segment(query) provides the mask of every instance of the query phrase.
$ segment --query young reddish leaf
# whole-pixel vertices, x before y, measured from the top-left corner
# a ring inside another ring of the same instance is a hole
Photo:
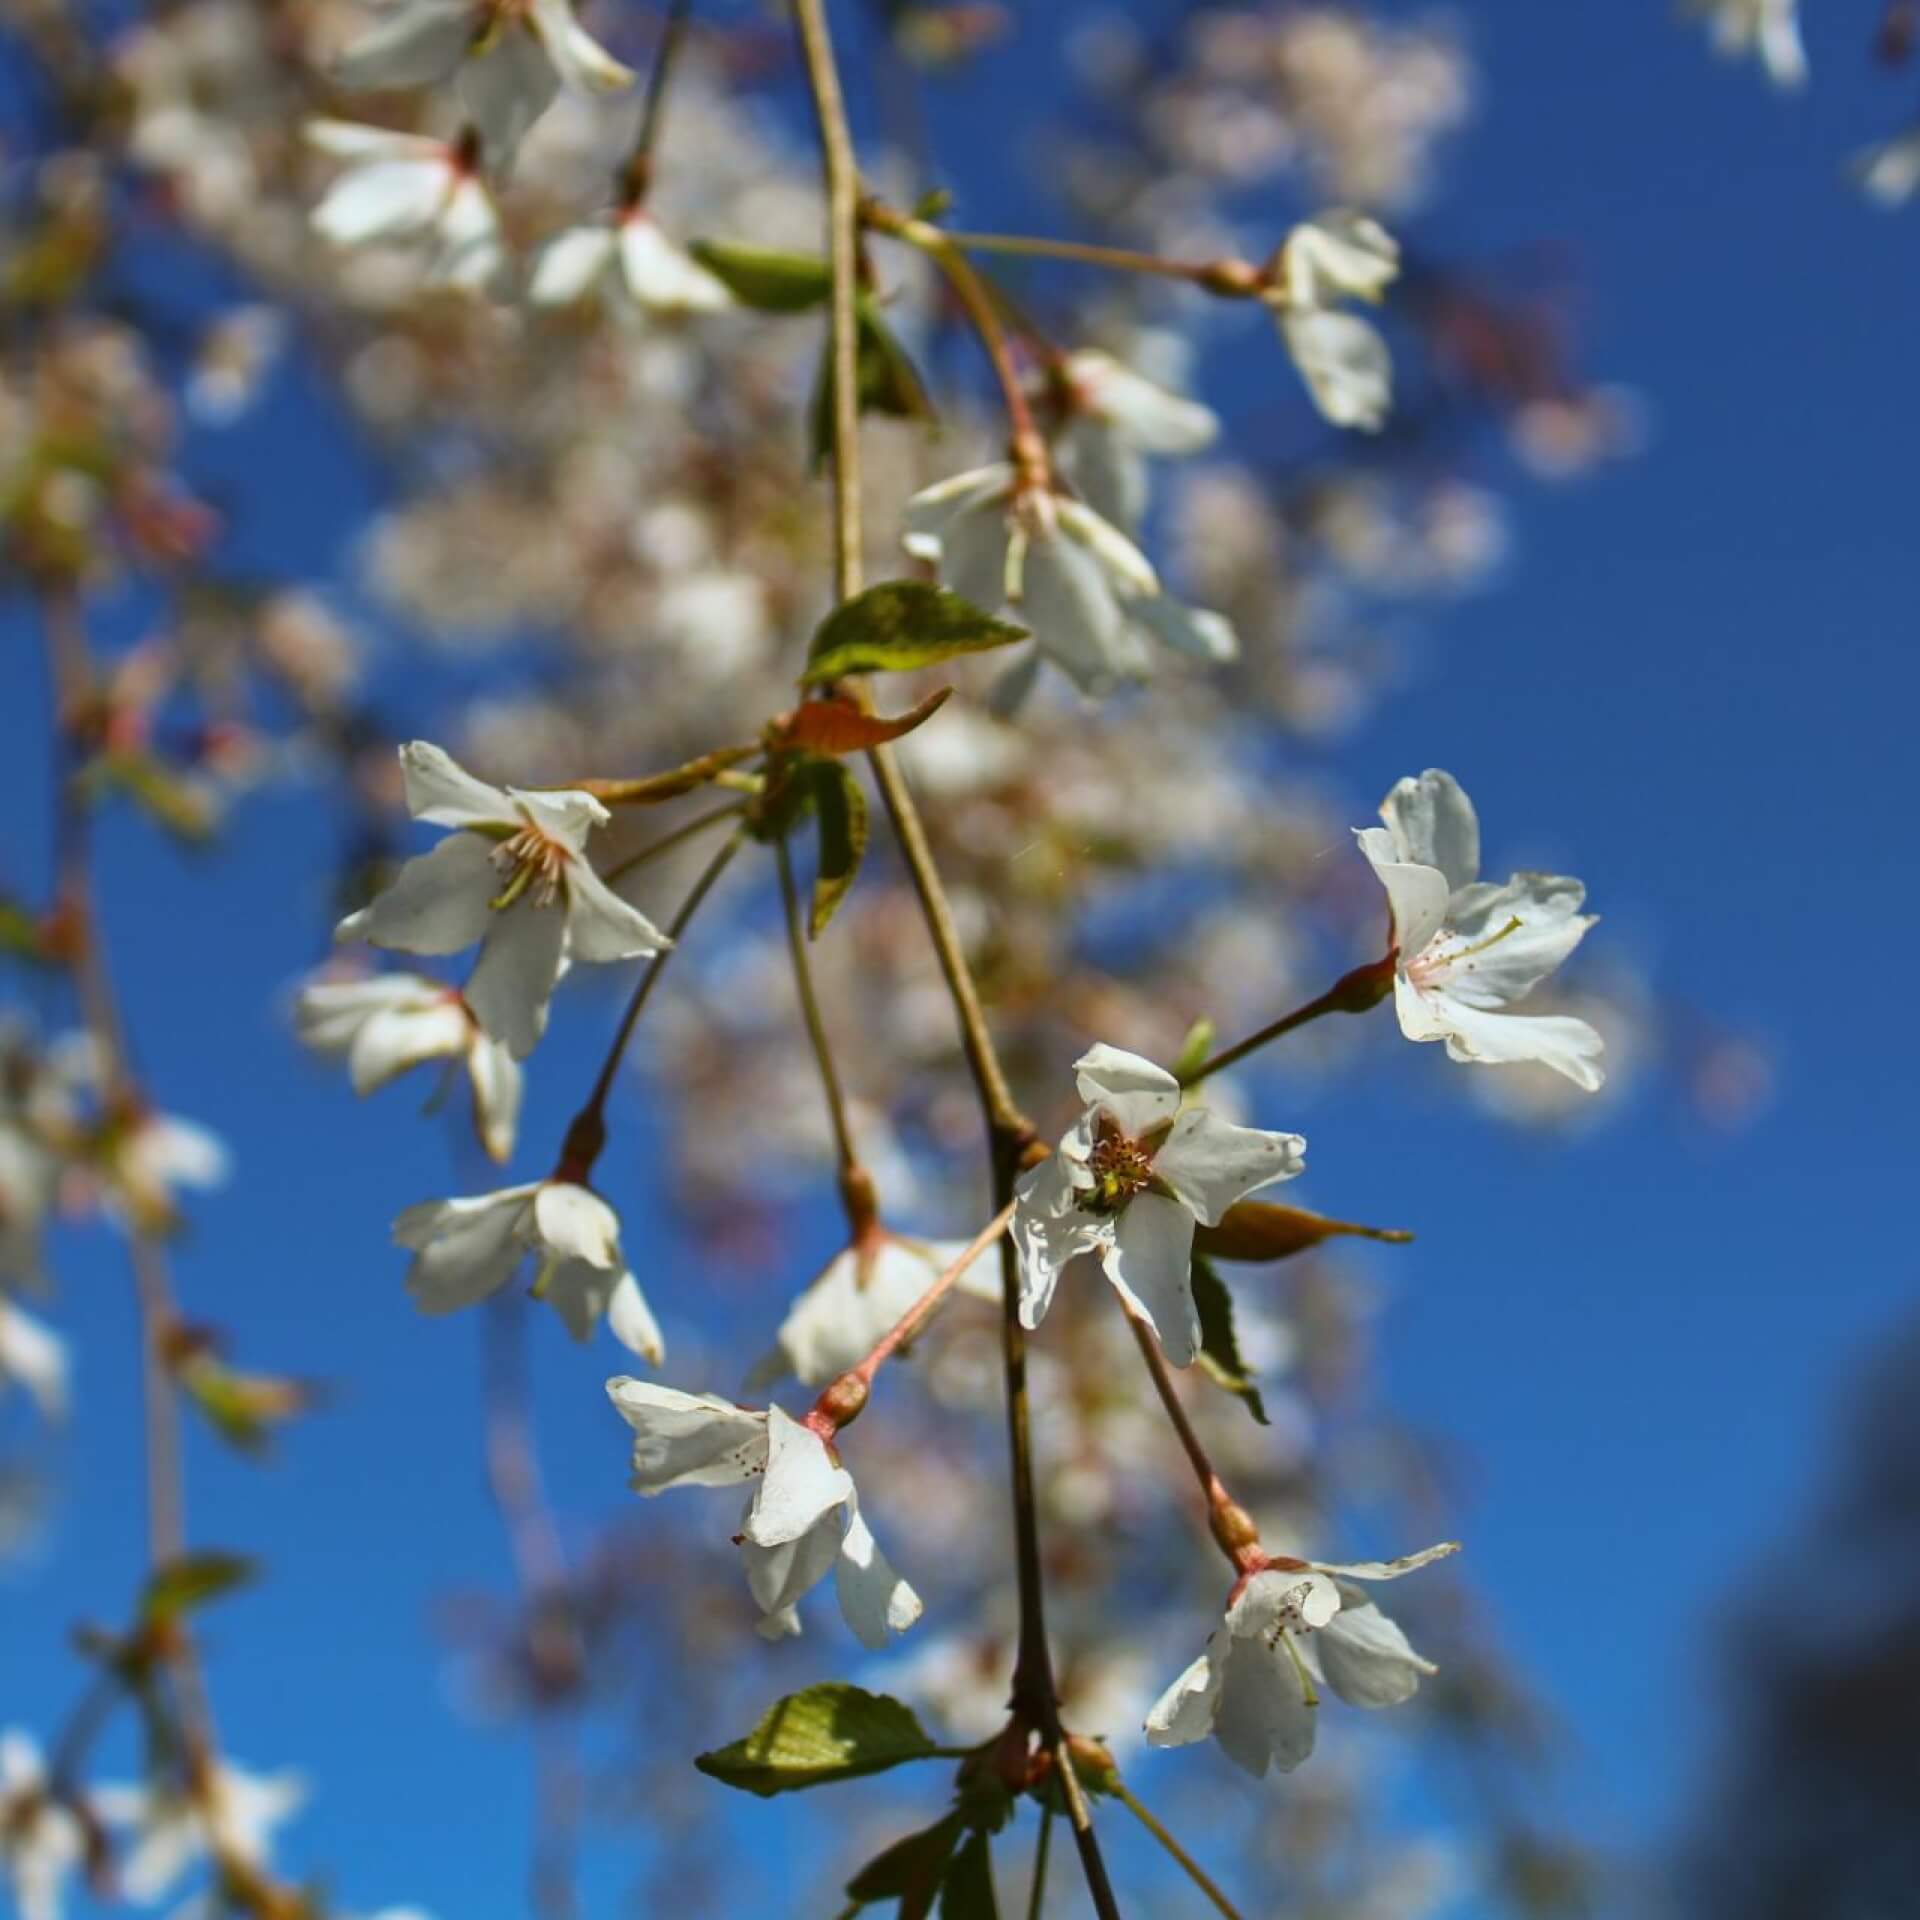
[[[780,731],[781,745],[832,756],[863,752],[903,737],[927,721],[950,696],[951,688],[940,688],[905,714],[890,718],[866,712],[853,701],[838,695],[805,703],[785,718]]]
[[[1408,1231],[1381,1228],[1338,1220],[1303,1209],[1263,1201],[1242,1201],[1229,1208],[1218,1225],[1197,1227],[1195,1241],[1196,1251],[1220,1259],[1253,1262],[1275,1261],[1304,1251],[1333,1236],[1357,1236],[1392,1243],[1409,1243],[1414,1236]]]

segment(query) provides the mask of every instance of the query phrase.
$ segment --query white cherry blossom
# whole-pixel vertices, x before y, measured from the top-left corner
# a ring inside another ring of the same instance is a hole
[[[1205,450],[1218,436],[1221,421],[1209,407],[1169,391],[1102,350],[1088,348],[1066,355],[1056,385],[1067,413],[1054,447],[1062,468],[1086,503],[1115,527],[1134,529],[1147,505],[1147,458],[1188,456]]]
[[[1584,887],[1569,877],[1522,871],[1501,886],[1479,881],[1479,825],[1471,803],[1450,773],[1432,770],[1397,783],[1380,808],[1385,828],[1356,829],[1356,838],[1389,895],[1395,947],[1395,1004],[1402,1032],[1413,1041],[1445,1040],[1450,1059],[1487,1065],[1535,1061],[1554,1069],[1588,1092],[1603,1084],[1601,1035],[1586,1022],[1568,1015],[1519,1015],[1507,1010],[1545,980],[1577,946],[1596,917],[1582,913]]]
[[[439,747],[415,741],[400,749],[409,809],[415,818],[455,830],[431,852],[408,861],[390,887],[340,924],[337,937],[425,955],[445,955],[480,942],[480,956],[465,989],[465,1000],[485,1030],[522,1057],[532,1050],[544,1028],[552,989],[565,961],[612,962],[659,951],[667,941],[645,916],[608,889],[584,854],[587,834],[609,818],[601,802],[581,791],[535,792],[489,786],[466,773]]]
[[[1186,1367],[1198,1352],[1200,1329],[1189,1278],[1195,1224],[1217,1225],[1227,1209],[1253,1191],[1301,1172],[1306,1144],[1300,1136],[1232,1125],[1200,1105],[1182,1107],[1182,1089],[1173,1075],[1136,1054],[1099,1044],[1076,1062],[1078,1090],[1087,1107],[1048,1160],[1024,1174],[1017,1186],[1013,1231],[1021,1263],[1021,1320],[1031,1329],[1044,1317],[1061,1273],[1073,1257],[1094,1252],[1118,1293],[1152,1325],[1170,1362]]]
[[[1153,665],[1149,635],[1193,657],[1214,661],[1233,657],[1238,648],[1230,627],[1219,615],[1187,608],[1164,593],[1151,563],[1125,535],[1087,504],[1044,484],[1022,484],[1010,462],[961,473],[924,490],[907,503],[904,544],[909,552],[936,565],[945,584],[990,613],[1003,608],[1032,629],[1038,652],[1053,661],[1088,695],[1102,695],[1121,682],[1145,677]]]
[[[15,1381],[34,1399],[48,1420],[63,1417],[68,1403],[68,1362],[66,1342],[0,1291],[0,1387]]]
[[[748,1384],[759,1386],[790,1373],[807,1386],[823,1386],[859,1362],[966,1249],[966,1242],[920,1241],[876,1227],[854,1245],[842,1250],[793,1302],[778,1330],[773,1348],[754,1369]],[[999,1241],[983,1249],[952,1284],[954,1291],[995,1302],[1001,1297]]]
[[[1414,1651],[1400,1628],[1354,1582],[1394,1579],[1458,1550],[1455,1543],[1445,1543],[1392,1562],[1272,1564],[1241,1579],[1203,1654],[1167,1688],[1144,1722],[1149,1744],[1166,1747],[1190,1744],[1212,1734],[1235,1763],[1258,1778],[1271,1766],[1290,1772],[1311,1755],[1322,1683],[1352,1705],[1374,1708],[1404,1703],[1436,1668]]]
[[[483,294],[498,283],[507,261],[496,209],[479,171],[481,150],[477,137],[452,142],[323,118],[307,123],[306,138],[319,150],[349,163],[311,214],[315,230],[336,247],[349,248],[386,240],[422,244],[426,249],[425,282]]]
[[[1808,65],[1798,23],[1798,0],[1690,0],[1689,11],[1705,19],[1717,50],[1728,57],[1756,57],[1770,80],[1777,88],[1792,89],[1804,84],[1808,76]]]
[[[614,310],[630,317],[713,313],[732,305],[732,296],[724,284],[670,238],[638,203],[603,221],[566,229],[546,245],[534,270],[528,296],[539,305],[563,305],[601,293],[612,294]]]
[[[302,988],[295,1009],[296,1032],[303,1043],[318,1052],[345,1057],[354,1091],[365,1096],[413,1067],[435,1058],[463,1062],[471,1086],[476,1128],[485,1151],[499,1164],[512,1156],[524,1077],[506,1044],[486,1033],[458,990],[438,981],[412,973],[390,973],[352,980],[314,980]]]
[[[232,1160],[221,1138],[193,1121],[144,1108],[110,1131],[106,1163],[109,1178],[105,1196],[110,1212],[164,1230],[179,1220],[178,1193],[180,1188],[212,1189],[226,1182]]]
[[[601,1197],[575,1181],[557,1177],[481,1195],[420,1203],[403,1211],[393,1223],[394,1242],[414,1253],[407,1278],[408,1291],[421,1311],[438,1316],[475,1304],[503,1288],[530,1256],[537,1266],[531,1292],[551,1304],[577,1340],[589,1338],[603,1316],[621,1343],[656,1366],[665,1358],[660,1329],[621,1251],[619,1217]]]
[[[133,1839],[119,1870],[119,1886],[127,1899],[140,1905],[160,1901],[199,1861],[217,1855],[260,1871],[270,1866],[274,1833],[304,1804],[308,1789],[301,1775],[288,1771],[260,1775],[224,1759],[215,1764],[202,1791],[191,1794],[176,1786],[103,1786],[91,1795],[96,1810],[109,1825],[129,1829]]]
[[[366,90],[428,87],[455,76],[462,105],[481,133],[488,150],[504,167],[561,86],[588,99],[625,89],[635,77],[580,26],[567,0],[395,0],[379,9],[380,22],[346,48],[331,65],[334,79],[345,88]]]
[[[0,1879],[7,1887],[20,1920],[61,1920],[66,1880],[82,1865],[86,1850],[83,1824],[73,1810],[48,1796],[49,1780],[36,1742],[23,1731],[12,1727],[0,1733]]]
[[[1375,432],[1383,426],[1391,405],[1392,369],[1386,342],[1369,321],[1336,307],[1340,300],[1355,299],[1377,303],[1399,271],[1399,247],[1373,219],[1347,210],[1331,210],[1293,228],[1270,269],[1272,288],[1267,298],[1288,349],[1320,413],[1335,425]]]
[[[1860,152],[1854,159],[1854,173],[1863,193],[1871,200],[1884,207],[1895,208],[1905,205],[1920,186],[1920,126]]]
[[[677,1486],[723,1487],[759,1478],[738,1535],[749,1588],[762,1614],[760,1633],[774,1639],[799,1632],[797,1602],[832,1571],[842,1614],[861,1643],[876,1650],[914,1624],[923,1610],[921,1600],[885,1559],[860,1513],[854,1483],[818,1432],[777,1408],[747,1409],[713,1395],[695,1395],[620,1376],[607,1382],[609,1395],[634,1432],[631,1486],[647,1497]]]

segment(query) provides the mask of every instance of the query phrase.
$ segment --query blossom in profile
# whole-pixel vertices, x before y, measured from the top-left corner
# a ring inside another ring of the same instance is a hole
[[[376,23],[332,61],[332,78],[350,90],[426,88],[455,77],[460,100],[492,155],[505,167],[561,86],[579,97],[594,98],[627,88],[636,76],[584,31],[567,0],[389,0]]]
[[[1920,126],[1859,152],[1853,163],[1853,173],[1865,197],[1884,207],[1897,208],[1909,203],[1920,184]]]
[[[1344,299],[1378,303],[1400,268],[1399,246],[1377,222],[1362,214],[1336,208],[1294,227],[1269,268],[1268,300],[1285,343],[1320,413],[1337,426],[1377,432],[1384,424],[1392,403],[1392,365],[1386,342],[1369,321],[1338,306]]]
[[[416,1066],[433,1059],[457,1060],[465,1066],[471,1088],[476,1128],[484,1150],[498,1164],[512,1157],[524,1075],[506,1045],[485,1032],[458,989],[415,973],[387,973],[354,980],[313,980],[302,988],[295,1006],[296,1033],[303,1043],[317,1052],[345,1057],[354,1091],[365,1096]]]
[[[103,1138],[104,1197],[109,1211],[148,1231],[172,1231],[180,1222],[178,1194],[181,1188],[212,1189],[226,1182],[232,1160],[222,1140],[209,1129],[180,1117],[142,1107],[108,1121]]]
[[[776,1335],[774,1346],[755,1368],[749,1382],[757,1386],[790,1374],[807,1386],[824,1386],[862,1360],[966,1249],[966,1243],[917,1240],[875,1225],[839,1253],[793,1301]],[[952,1284],[955,1291],[996,1302],[1001,1294],[999,1242],[984,1248]]]
[[[1729,57],[1757,57],[1772,84],[1784,90],[1803,86],[1808,76],[1808,64],[1800,33],[1797,0],[1690,0],[1689,11],[1705,20],[1717,51]]]
[[[1413,1041],[1444,1041],[1453,1060],[1496,1065],[1531,1060],[1552,1068],[1588,1092],[1603,1083],[1601,1035],[1585,1021],[1568,1015],[1520,1014],[1508,1010],[1554,972],[1580,942],[1596,917],[1581,912],[1585,889],[1577,879],[1532,872],[1517,873],[1501,886],[1479,881],[1480,831],[1472,803],[1449,773],[1432,770],[1397,783],[1380,808],[1385,827],[1356,830],[1356,838],[1389,896],[1395,951],[1395,1005],[1402,1032]]]
[[[1218,436],[1221,422],[1211,408],[1168,390],[1103,350],[1086,348],[1065,355],[1054,383],[1065,415],[1053,447],[1063,471],[1086,504],[1117,528],[1134,529],[1146,507],[1148,458],[1189,456],[1205,450]]]
[[[305,136],[316,149],[348,163],[311,215],[315,230],[332,244],[345,249],[385,241],[421,244],[426,250],[425,282],[480,294],[493,289],[504,271],[506,256],[496,208],[480,172],[481,142],[471,133],[454,142],[329,119],[308,122]]]
[[[1415,1652],[1403,1632],[1357,1583],[1394,1579],[1456,1551],[1456,1543],[1444,1543],[1399,1560],[1345,1565],[1276,1560],[1241,1578],[1204,1652],[1167,1688],[1144,1722],[1149,1743],[1160,1748],[1190,1744],[1212,1734],[1233,1762],[1258,1778],[1272,1766],[1289,1772],[1306,1760],[1314,1747],[1320,1686],[1325,1685],[1350,1704],[1372,1709],[1403,1704],[1436,1668]]]
[[[657,952],[667,943],[649,919],[606,887],[585,854],[586,836],[610,817],[597,799],[578,790],[539,792],[489,786],[466,773],[438,746],[415,741],[401,749],[407,804],[414,818],[454,829],[432,852],[407,861],[390,887],[340,924],[337,937],[424,955],[447,955],[479,942],[480,956],[463,992],[482,1028],[521,1058],[532,1050],[544,1028],[553,987],[566,961],[611,962]]]
[[[64,1416],[68,1401],[68,1360],[66,1342],[0,1291],[0,1388],[10,1382],[19,1384],[34,1400],[48,1420]]]
[[[275,1831],[303,1806],[308,1790],[301,1776],[289,1770],[263,1776],[225,1760],[216,1762],[193,1792],[174,1785],[102,1786],[90,1798],[107,1825],[128,1830],[131,1842],[119,1869],[119,1885],[126,1898],[139,1905],[161,1901],[200,1860],[217,1857],[260,1872],[270,1867]]]
[[[666,235],[638,201],[604,220],[568,228],[546,244],[534,269],[529,289],[530,300],[543,305],[565,305],[597,295],[610,296],[614,310],[630,318],[682,316],[720,311],[733,303],[726,285]]]
[[[82,1822],[74,1810],[52,1796],[48,1776],[36,1741],[18,1728],[0,1731],[0,1879],[8,1889],[21,1920],[61,1920],[66,1880],[82,1865],[87,1847]]]
[[[394,1222],[393,1240],[414,1254],[406,1285],[419,1310],[436,1316],[473,1305],[501,1290],[530,1258],[535,1264],[532,1295],[551,1304],[577,1340],[588,1339],[603,1317],[621,1343],[656,1366],[664,1360],[660,1329],[621,1251],[619,1220],[611,1205],[581,1183],[559,1177],[481,1195],[420,1203],[403,1211]]]
[[[1153,1327],[1170,1362],[1186,1367],[1199,1351],[1200,1328],[1189,1277],[1196,1224],[1217,1225],[1228,1208],[1255,1190],[1303,1171],[1305,1142],[1299,1135],[1243,1127],[1224,1121],[1203,1105],[1183,1106],[1181,1085],[1169,1072],[1135,1054],[1100,1044],[1076,1062],[1078,1092],[1087,1106],[1049,1159],[1025,1173],[1017,1185],[1013,1231],[1021,1265],[1020,1319],[1030,1329],[1043,1319],[1065,1265],[1080,1254],[1096,1253],[1109,1280],[1125,1301]]]
[[[608,1395],[634,1432],[631,1486],[648,1497],[678,1486],[725,1487],[758,1479],[738,1536],[750,1591],[762,1614],[758,1631],[773,1639],[800,1632],[796,1603],[831,1571],[843,1616],[862,1644],[877,1650],[920,1618],[923,1603],[882,1554],[858,1509],[854,1482],[818,1430],[777,1408],[747,1409],[713,1395],[696,1395],[619,1376],[608,1382]]]

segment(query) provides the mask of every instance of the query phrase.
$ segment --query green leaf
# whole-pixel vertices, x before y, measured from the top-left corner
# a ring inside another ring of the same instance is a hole
[[[1195,1254],[1191,1266],[1192,1289],[1201,1330],[1200,1366],[1219,1386],[1243,1400],[1254,1419],[1261,1424],[1269,1424],[1259,1389],[1238,1348],[1231,1293],[1211,1263],[1203,1255]]]
[[[142,1618],[150,1624],[169,1622],[218,1598],[254,1578],[255,1563],[243,1557],[219,1552],[206,1552],[183,1557],[157,1570],[147,1582],[141,1605]]]
[[[802,685],[820,684],[852,673],[913,670],[1028,638],[1026,629],[991,616],[951,590],[908,579],[877,584],[838,606],[822,623],[813,636]]]
[[[184,842],[200,845],[211,839],[218,825],[218,806],[208,785],[140,749],[112,752],[95,761],[85,777],[100,791],[119,791],[128,797],[162,827]]]
[[[819,836],[819,859],[812,895],[808,934],[816,939],[828,924],[856,878],[869,839],[869,816],[865,794],[851,770],[838,761],[819,761],[811,769]]]
[[[1215,1226],[1199,1225],[1194,1242],[1199,1252],[1216,1259],[1269,1263],[1301,1253],[1331,1237],[1356,1236],[1399,1245],[1413,1240],[1411,1232],[1345,1221],[1277,1203],[1247,1200],[1233,1204]]]
[[[863,296],[857,305],[856,386],[858,412],[936,423],[938,413],[914,362],[885,323],[872,300]],[[833,357],[830,339],[823,353],[810,406],[810,445],[813,466],[822,466],[831,450],[833,427]]]
[[[739,303],[763,312],[796,313],[826,302],[832,288],[829,262],[818,257],[725,242],[696,240],[689,249],[696,259],[726,285]]]
[[[0,949],[25,959],[44,962],[50,957],[42,925],[36,916],[25,907],[10,899],[0,898]]]
[[[886,1900],[899,1900],[901,1920],[913,1920],[930,1912],[944,1882],[951,1857],[965,1826],[959,1813],[951,1813],[930,1828],[911,1834],[892,1844],[860,1870],[846,1885],[848,1896],[861,1905]]]
[[[764,1797],[865,1776],[935,1754],[937,1750],[909,1708],[896,1700],[841,1682],[824,1682],[777,1701],[749,1734],[725,1747],[696,1757],[698,1769],[723,1783]]]
[[[985,1830],[975,1829],[969,1833],[948,1869],[939,1907],[940,1920],[999,1920],[991,1868],[990,1844]]]

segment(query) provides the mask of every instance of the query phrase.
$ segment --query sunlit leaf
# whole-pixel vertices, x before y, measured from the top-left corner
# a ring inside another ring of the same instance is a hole
[[[802,684],[821,684],[853,673],[918,669],[1027,638],[1026,630],[990,615],[952,591],[921,582],[898,580],[872,586],[835,609],[815,631]]]
[[[696,1767],[723,1783],[764,1797],[865,1776],[933,1755],[937,1750],[910,1709],[895,1699],[840,1682],[824,1682],[776,1701],[748,1735],[722,1748],[697,1756]]]

